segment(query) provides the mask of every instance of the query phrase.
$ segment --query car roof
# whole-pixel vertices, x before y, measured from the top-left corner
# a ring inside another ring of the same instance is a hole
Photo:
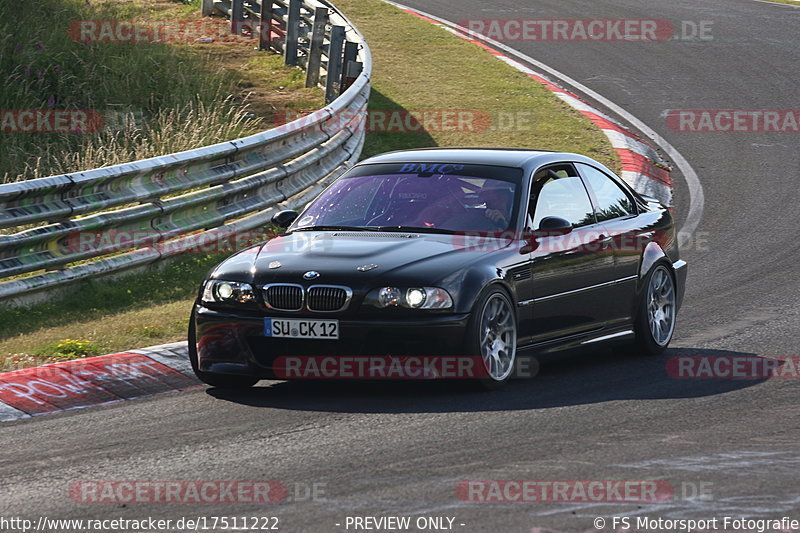
[[[378,155],[361,162],[361,164],[409,162],[422,162],[476,164],[527,168],[560,161],[576,161],[599,165],[599,163],[587,157],[578,154],[540,150],[504,148],[427,148],[420,149],[397,151]]]

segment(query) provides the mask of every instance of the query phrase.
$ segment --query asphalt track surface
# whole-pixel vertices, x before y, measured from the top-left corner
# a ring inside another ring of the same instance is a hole
[[[0,428],[0,516],[67,518],[178,518],[182,516],[278,516],[282,531],[345,531],[346,516],[451,516],[458,531],[592,530],[594,518],[616,515],[673,518],[739,516],[800,519],[800,411],[797,379],[747,381],[671,379],[664,370],[666,357],[641,359],[596,352],[544,364],[538,379],[516,382],[500,392],[481,395],[435,385],[327,386],[265,383],[249,392],[235,394],[203,389],[10,423]],[[705,209],[695,239],[683,252],[691,268],[686,298],[674,344],[668,355],[723,354],[796,355],[800,326],[798,244],[800,153],[797,133],[682,133],[669,130],[662,113],[669,109],[798,109],[800,52],[795,40],[800,9],[746,0],[407,0],[407,4],[453,21],[470,18],[616,18],[714,21],[712,42],[612,43],[510,43],[513,47],[557,69],[623,107],[670,141],[694,165],[705,191]],[[275,505],[75,504],[68,495],[69,482],[81,480],[189,480],[278,480],[291,488],[295,484],[323,483],[326,501],[286,502]],[[667,480],[676,490],[674,497],[662,503],[464,503],[456,497],[457,482],[472,479],[579,480]],[[676,172],[677,216],[685,214],[687,192]],[[702,482],[709,497],[688,498]]]

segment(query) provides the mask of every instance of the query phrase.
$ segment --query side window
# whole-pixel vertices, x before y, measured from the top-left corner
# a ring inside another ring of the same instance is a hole
[[[542,220],[546,217],[555,216],[566,219],[572,223],[574,228],[596,223],[594,212],[587,192],[574,166],[570,164],[550,166],[535,175],[531,195],[530,207],[534,211],[530,213],[533,223],[533,229],[538,229]]]
[[[635,206],[632,200],[626,192],[613,180],[603,172],[595,168],[585,164],[577,163],[581,173],[585,178],[597,201],[597,215],[598,221],[603,221],[610,220],[615,218],[627,216],[636,212]]]

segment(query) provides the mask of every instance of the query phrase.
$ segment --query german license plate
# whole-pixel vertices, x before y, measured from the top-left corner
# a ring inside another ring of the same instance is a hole
[[[318,320],[296,319],[272,318],[265,318],[264,327],[264,333],[265,337],[287,338],[310,339],[322,339],[335,340],[339,338],[339,325],[338,320]]]

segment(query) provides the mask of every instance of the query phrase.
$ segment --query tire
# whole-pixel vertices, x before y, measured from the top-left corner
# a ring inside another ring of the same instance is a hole
[[[200,381],[208,385],[224,389],[244,389],[252,387],[261,380],[254,377],[241,375],[208,373],[199,370],[197,350],[196,346],[195,315],[192,311],[188,332],[188,351],[191,365],[195,374]]]
[[[483,390],[497,390],[508,382],[516,367],[517,335],[516,317],[513,304],[507,293],[499,288],[492,288],[483,295],[475,306],[468,327],[466,350],[470,356],[480,356],[485,366],[488,376],[476,381],[476,388]]]
[[[677,311],[675,282],[671,271],[665,264],[659,263],[653,267],[645,278],[638,306],[637,315],[634,327],[635,335],[634,348],[637,354],[648,355],[660,355],[667,349],[674,333]]]

